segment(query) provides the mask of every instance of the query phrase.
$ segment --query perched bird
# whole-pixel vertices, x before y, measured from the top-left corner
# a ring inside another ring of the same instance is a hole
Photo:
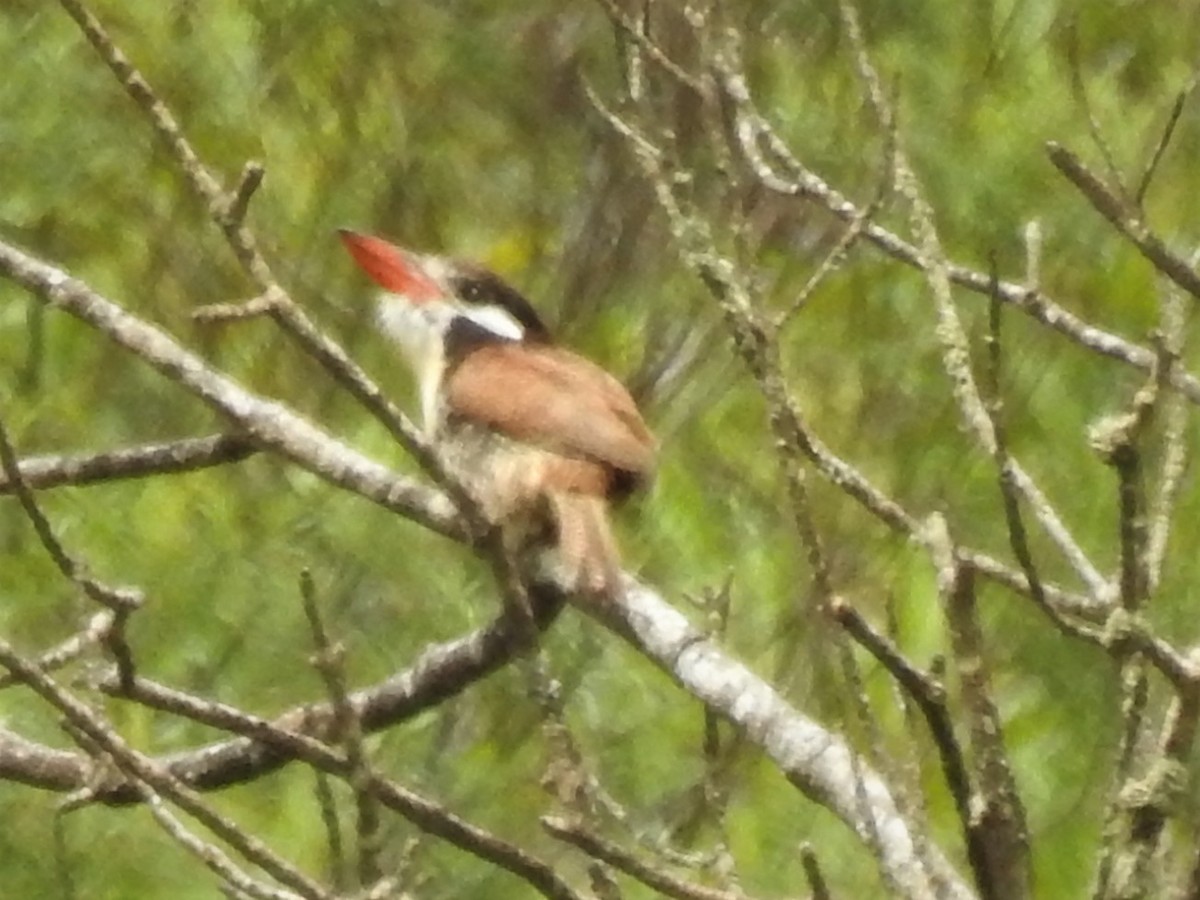
[[[342,230],[341,239],[359,266],[381,287],[377,319],[381,329],[398,343],[417,377],[424,427],[449,472],[470,492],[489,521],[500,526],[508,546],[519,554],[553,548],[557,575],[568,589],[607,595],[619,588],[620,560],[608,517],[609,504],[624,498],[651,478],[657,445],[626,388],[593,362],[557,345],[529,301],[495,274],[477,265],[412,252],[375,237]]]

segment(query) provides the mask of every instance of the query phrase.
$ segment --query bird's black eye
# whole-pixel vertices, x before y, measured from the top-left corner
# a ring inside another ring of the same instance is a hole
[[[458,293],[461,299],[470,304],[481,304],[484,299],[483,292],[478,282],[473,280],[467,280],[460,284]]]

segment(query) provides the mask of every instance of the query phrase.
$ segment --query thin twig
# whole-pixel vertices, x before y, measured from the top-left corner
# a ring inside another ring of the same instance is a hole
[[[800,848],[800,854],[802,863],[812,896],[812,900],[831,900],[832,896],[823,875],[815,851],[809,843],[803,843]]]
[[[331,881],[336,891],[343,892],[349,888],[350,884],[347,871],[346,857],[336,802],[328,774],[318,769],[314,771],[314,791],[326,837]]]
[[[242,202],[239,198],[248,181],[252,184],[254,179],[243,176],[240,189],[235,193],[226,193],[216,176],[203,164],[168,107],[156,94],[148,82],[113,41],[99,20],[78,0],[60,0],[60,4],[76,23],[89,42],[128,94],[147,116],[154,130],[175,160],[196,196],[203,201],[211,216],[221,227],[239,260],[265,292],[275,281],[251,234],[243,227],[244,209],[236,215]]]
[[[227,214],[229,222],[232,227],[240,227],[243,223],[247,213],[250,201],[262,182],[265,172],[262,164],[256,161],[248,161],[244,166],[237,185],[233,192],[228,205]]]
[[[1010,546],[1028,585],[1028,595],[1034,604],[1062,634],[1083,640],[1098,646],[1104,646],[1104,636],[1101,630],[1066,615],[1048,600],[1030,548],[1008,448],[1007,426],[1002,388],[1002,370],[1003,348],[1001,333],[1002,311],[998,296],[994,294],[989,304],[989,331],[985,340],[987,352],[984,369],[985,411],[991,422],[995,443],[994,460]]]
[[[852,223],[862,211],[843,194],[802,163],[756,107],[745,76],[724,57],[717,56],[716,72],[722,89],[735,112],[735,132],[743,159],[764,189],[783,196],[813,200],[845,223]],[[1034,290],[1029,284],[1003,281],[994,288],[989,274],[949,261],[944,268],[950,283],[988,297],[995,291],[1001,299],[1077,344],[1099,354],[1148,372],[1154,363],[1154,352],[1080,319],[1040,289]],[[893,259],[919,270],[925,270],[930,264],[918,247],[873,221],[863,227],[863,237]],[[1200,404],[1200,379],[1180,369],[1172,375],[1171,386],[1184,394],[1192,404]],[[762,149],[763,143],[769,150],[770,160]]]
[[[707,92],[702,78],[691,74],[673,60],[639,23],[632,20],[622,11],[614,0],[599,0],[610,20],[620,31],[639,46],[646,54],[649,59],[668,73],[679,83],[702,96]]]
[[[1175,132],[1176,127],[1180,121],[1184,107],[1191,94],[1197,85],[1197,75],[1193,73],[1176,97],[1162,132],[1139,180],[1134,200],[1137,208],[1144,209],[1144,202],[1148,190]]]
[[[43,671],[49,673],[64,667],[78,658],[91,647],[101,643],[114,627],[116,615],[112,610],[104,609],[95,613],[80,631],[36,657],[34,663]],[[0,691],[20,682],[11,673],[4,673],[0,678]]]
[[[937,325],[935,332],[942,346],[943,367],[951,381],[952,391],[963,422],[983,451],[994,458],[996,451],[994,428],[971,370],[969,341],[953,300],[947,260],[934,221],[934,213],[923,193],[916,175],[897,136],[894,156],[897,190],[909,203],[911,220],[921,253],[926,262],[925,273],[936,307]],[[1108,583],[1088,557],[1057,511],[1019,462],[1010,455],[1009,464],[1014,486],[1026,500],[1038,521],[1071,567],[1099,604],[1107,601]],[[889,100],[868,53],[856,10],[850,0],[839,0],[839,9],[855,53],[856,62],[869,100],[884,130],[890,130],[895,119]]]
[[[1156,494],[1149,512],[1145,554],[1145,570],[1148,593],[1152,595],[1158,591],[1172,524],[1172,517],[1187,469],[1189,446],[1187,437],[1188,411],[1178,396],[1173,393],[1161,400],[1164,423],[1162,442],[1163,448]],[[1184,351],[1187,300],[1177,288],[1168,285],[1160,304],[1160,326],[1162,350],[1172,369]],[[1200,259],[1200,252],[1195,252],[1190,261],[1194,266]]]
[[[777,316],[776,327],[783,328],[798,314],[828,277],[842,266],[849,250],[858,241],[869,224],[883,206],[892,184],[892,164],[890,155],[883,168],[877,190],[866,206],[857,211],[833,247],[812,273],[790,305]]]
[[[939,678],[920,670],[904,657],[892,641],[874,629],[850,603],[838,598],[829,610],[835,620],[891,674],[906,696],[912,698],[924,719],[938,753],[944,778],[957,812],[968,856],[977,884],[986,897],[987,871],[987,849],[984,842],[985,837],[974,824],[974,812],[971,802],[974,792],[963,748],[955,732],[954,720],[947,702],[945,687]]]
[[[1104,136],[1103,131],[1093,109],[1083,80],[1079,56],[1079,31],[1076,22],[1072,22],[1067,28],[1067,56],[1072,88],[1076,101],[1083,111],[1087,124],[1090,137],[1104,163],[1111,182],[1116,185],[1123,203],[1128,204],[1129,193],[1111,147]]]
[[[62,575],[80,588],[86,596],[121,617],[138,608],[144,599],[140,591],[125,587],[111,587],[89,576],[86,567],[66,551],[24,480],[20,471],[19,459],[11,443],[2,421],[0,421],[0,466],[34,529],[42,545]]]
[[[285,860],[275,854],[263,843],[208,807],[198,795],[153,760],[133,749],[109,727],[102,717],[63,689],[47,675],[15,651],[7,641],[0,639],[0,663],[61,714],[76,728],[101,749],[117,768],[128,777],[140,793],[146,791],[171,801],[251,862],[308,900],[328,900],[329,895],[318,885]]]
[[[279,296],[271,291],[250,300],[236,303],[218,303],[202,306],[190,313],[192,320],[201,324],[221,324],[244,321],[273,314],[279,303]]]
[[[842,678],[842,686],[856,719],[872,763],[880,767],[885,758],[878,723],[871,708],[861,674],[851,646],[844,633],[834,632]],[[868,847],[873,855],[880,856],[882,845],[878,822],[862,776],[862,761],[857,753],[851,757],[851,769],[862,820],[865,824],[864,835]],[[890,872],[883,872],[884,882],[889,894],[897,897],[909,894]],[[917,875],[923,882],[921,896],[927,892],[933,897],[932,886],[928,883],[923,860],[918,857]],[[898,809],[905,813],[909,812],[909,805],[901,782],[894,789]]]
[[[1093,425],[1089,431],[1089,441],[1105,463],[1116,471],[1118,482],[1120,567],[1118,582],[1121,605],[1127,614],[1136,614],[1148,598],[1148,577],[1145,569],[1147,530],[1145,515],[1145,490],[1142,478],[1142,439],[1156,414],[1169,369],[1173,364],[1173,355],[1160,338],[1160,360],[1150,378],[1136,393],[1127,412],[1106,418]]]
[[[1037,219],[1031,219],[1024,228],[1022,235],[1025,253],[1025,283],[1029,292],[1035,295],[1041,288],[1041,268],[1043,237],[1041,225]],[[990,268],[990,287],[988,299],[990,303],[1000,303],[1003,299],[994,259]]]
[[[365,786],[382,805],[398,813],[422,830],[519,877],[544,896],[553,900],[581,900],[578,894],[547,864],[518,847],[463,819],[437,803],[373,772],[368,775]],[[258,741],[291,758],[295,758],[342,778],[351,778],[353,768],[347,756],[306,735],[284,729],[234,708],[167,690],[140,678],[135,680],[127,695],[130,700]]]
[[[243,895],[261,900],[296,900],[307,895],[274,887],[250,876],[237,867],[233,860],[216,845],[198,838],[183,823],[165,804],[162,797],[143,784],[138,787],[143,792],[145,804],[153,817],[174,840],[203,862],[205,866],[215,873],[225,882]],[[332,896],[324,893],[315,896]]]
[[[663,895],[678,900],[746,900],[745,894],[694,884],[642,861],[631,853],[584,827],[581,823],[558,817],[542,817],[541,822],[546,831],[554,837],[578,848],[590,856],[619,870]]]
[[[359,885],[364,887],[377,882],[382,876],[379,860],[381,829],[377,800],[371,789],[371,765],[364,746],[360,713],[351,700],[345,673],[345,648],[331,640],[321,614],[311,573],[306,569],[301,573],[300,584],[304,611],[309,624],[316,651],[313,663],[322,679],[334,712],[333,722],[334,738],[342,744],[350,767],[349,782],[355,794],[357,816],[358,866]]]
[[[298,900],[302,895],[265,884],[246,873],[217,845],[199,838],[168,807],[160,794],[144,782],[134,782],[134,787],[153,818],[168,835],[222,879],[221,889],[227,896],[260,900]],[[61,725],[72,739],[95,758],[111,766],[111,756],[84,731],[68,718]]]
[[[1049,142],[1046,148],[1049,158],[1064,176],[1074,184],[1098,212],[1138,249],[1142,256],[1164,275],[1196,299],[1200,299],[1200,277],[1188,262],[1171,250],[1161,238],[1153,232],[1143,220],[1128,209],[1114,193],[1072,152],[1056,142]]]

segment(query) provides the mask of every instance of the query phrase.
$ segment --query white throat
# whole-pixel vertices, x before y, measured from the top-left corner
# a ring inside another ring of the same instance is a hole
[[[416,305],[403,296],[385,292],[379,299],[377,310],[377,321],[382,331],[397,343],[416,377],[421,404],[423,427],[428,437],[433,437],[440,424],[439,395],[440,383],[445,367],[444,338],[454,313],[446,304],[438,303]]]

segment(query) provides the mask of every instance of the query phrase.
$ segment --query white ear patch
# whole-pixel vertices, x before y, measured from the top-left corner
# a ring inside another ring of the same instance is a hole
[[[510,313],[498,306],[467,306],[460,307],[460,314],[469,319],[478,325],[503,338],[514,340],[521,340],[524,336],[524,328]]]

